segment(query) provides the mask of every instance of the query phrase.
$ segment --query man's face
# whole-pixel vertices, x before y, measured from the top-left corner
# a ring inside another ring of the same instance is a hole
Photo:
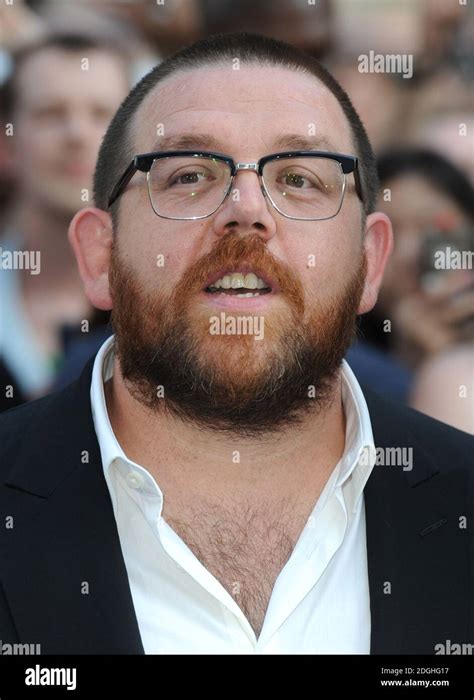
[[[229,196],[214,215],[199,221],[166,220],[156,216],[149,203],[143,174],[138,173],[121,198],[118,227],[114,245],[110,281],[114,303],[113,318],[121,369],[133,393],[155,411],[164,406],[201,424],[249,435],[284,427],[322,403],[329,395],[341,361],[351,339],[365,275],[360,202],[354,194],[352,175],[347,176],[349,188],[338,216],[324,221],[289,220],[278,213],[263,195],[256,173],[241,170],[233,183],[239,196]],[[255,162],[264,155],[293,148],[275,142],[290,133],[315,140],[312,150],[317,150],[316,138],[323,142],[319,149],[353,155],[349,126],[334,96],[313,77],[285,69],[242,65],[238,71],[222,66],[176,74],[157,86],[138,110],[131,129],[136,154],[159,149],[156,131],[163,124],[164,138],[207,133],[212,141],[208,148],[232,156],[236,162]],[[233,293],[213,294],[206,291],[209,281],[238,269],[255,273],[271,286],[271,293],[244,298]],[[226,319],[254,318],[253,329],[264,329],[261,339],[251,334],[229,332],[215,334],[217,317],[223,330],[222,313]]]
[[[100,142],[111,118],[128,89],[124,68],[116,57],[109,53],[100,51],[71,52],[53,48],[46,48],[28,58],[22,66],[17,85],[18,99],[14,116],[13,154],[20,188],[27,199],[66,215],[72,215],[84,202],[84,190],[91,192],[93,172]]]

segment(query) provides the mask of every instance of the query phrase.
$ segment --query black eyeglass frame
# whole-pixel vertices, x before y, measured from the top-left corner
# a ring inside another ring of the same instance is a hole
[[[263,178],[263,169],[267,162],[280,159],[314,157],[327,158],[338,162],[344,175],[353,173],[356,193],[363,204],[364,200],[358,164],[358,158],[355,156],[323,151],[308,151],[302,150],[273,153],[265,156],[255,163],[236,163],[231,157],[220,153],[202,150],[174,150],[170,151],[159,151],[135,155],[133,159],[112,190],[108,202],[108,208],[119,198],[137,171],[143,172],[148,174],[156,160],[172,157],[210,157],[228,165],[231,177],[228,190],[224,194],[222,200],[214,211],[204,216],[194,217],[168,217],[157,212],[150,200],[154,213],[163,218],[177,220],[194,220],[207,218],[216,212],[232,190],[233,182],[235,176],[239,170],[253,170],[258,173],[263,192],[270,200],[273,206],[286,218],[302,220],[313,220],[289,216],[280,211],[265,188],[265,182]],[[324,218],[332,218],[338,214],[341,208],[345,192],[345,179],[338,211],[330,217]]]

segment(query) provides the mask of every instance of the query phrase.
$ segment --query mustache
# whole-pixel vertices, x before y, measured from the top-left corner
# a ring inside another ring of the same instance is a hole
[[[243,265],[259,271],[277,283],[279,290],[298,313],[302,313],[304,309],[304,299],[303,286],[289,266],[275,258],[268,250],[266,243],[258,233],[243,236],[231,231],[218,241],[210,252],[204,255],[196,262],[188,267],[183,274],[174,291],[174,301],[183,304],[183,300],[188,299],[204,288],[211,272],[220,270],[224,268],[231,269]]]

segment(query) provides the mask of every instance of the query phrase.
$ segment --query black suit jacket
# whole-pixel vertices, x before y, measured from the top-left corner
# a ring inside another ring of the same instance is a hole
[[[90,404],[91,359],[79,380],[61,392],[4,413],[0,418],[0,638],[3,643],[40,643],[42,654],[141,654],[143,649],[93,423]],[[387,402],[369,391],[364,391],[370,412],[376,447],[413,447],[413,471],[393,466],[375,466],[365,489],[366,524],[371,616],[371,652],[381,654],[435,654],[435,644],[472,642],[474,638],[473,547],[473,438],[402,406]]]

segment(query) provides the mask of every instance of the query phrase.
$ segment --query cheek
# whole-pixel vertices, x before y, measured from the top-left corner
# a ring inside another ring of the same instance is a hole
[[[185,259],[176,255],[175,251],[168,251],[161,246],[157,246],[151,255],[147,256],[147,261],[143,260],[144,271],[147,275],[150,282],[156,285],[159,291],[167,294],[171,293],[181,278],[185,268]]]
[[[19,166],[24,170],[33,170],[33,166],[38,166],[42,164],[46,164],[53,160],[53,155],[57,149],[57,140],[51,138],[46,130],[40,129],[36,129],[32,127],[30,130],[26,129],[19,134],[15,144],[15,156],[19,162],[23,161],[23,165]]]
[[[151,212],[151,217],[148,211],[149,204],[147,195],[142,205],[134,208],[141,215],[123,211],[125,207],[121,210],[119,217],[120,222],[118,235],[121,260],[136,271],[142,285],[150,289],[155,289],[160,292],[171,293],[185,271],[196,259],[188,239],[188,244],[180,243],[178,239],[182,232],[176,229],[175,222],[162,221]]]
[[[107,124],[98,123],[95,121],[91,121],[91,125],[87,131],[86,142],[86,147],[97,155],[99,150],[102,139],[107,129]]]
[[[361,240],[360,233],[354,230],[350,235],[346,234],[347,229],[329,220],[325,222],[306,223],[302,222],[302,226],[310,230],[295,230],[290,241],[287,237],[287,244],[280,253],[281,257],[287,262],[302,283],[308,298],[330,298],[338,293],[357,266],[361,255]]]

